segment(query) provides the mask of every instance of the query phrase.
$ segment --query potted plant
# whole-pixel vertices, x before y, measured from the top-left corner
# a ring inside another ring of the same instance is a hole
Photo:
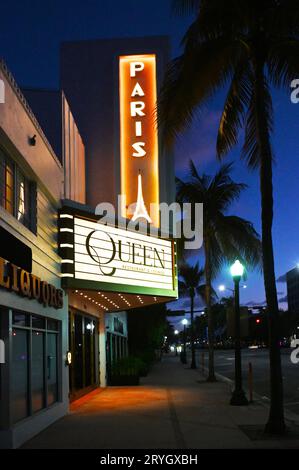
[[[143,362],[139,358],[132,356],[127,356],[117,360],[112,364],[110,378],[109,382],[111,386],[139,385],[140,372],[144,366]]]

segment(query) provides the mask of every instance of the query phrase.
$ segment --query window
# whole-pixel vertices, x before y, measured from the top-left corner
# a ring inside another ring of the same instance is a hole
[[[5,189],[4,187],[5,195],[5,208],[9,213],[14,214],[14,168],[12,163],[7,161],[5,163]]]
[[[13,312],[12,319],[12,364],[11,375],[12,397],[12,420],[15,423],[41,410],[50,406],[58,401],[58,364],[59,356],[58,352],[59,336],[59,321],[54,320],[43,317],[21,312]]]
[[[16,422],[28,416],[28,373],[29,369],[28,364],[28,331],[25,330],[13,329],[12,336],[12,400],[13,404],[12,408],[13,422]]]
[[[44,333],[39,331],[32,331],[32,354],[31,361],[32,365],[31,370],[31,379],[32,401],[32,411],[37,412],[45,407],[44,400],[45,400],[44,387]]]
[[[16,164],[0,149],[0,205],[16,218],[20,222],[32,231],[35,231],[35,218],[34,213],[36,209],[36,192],[35,185],[28,180]]]
[[[17,219],[27,227],[30,228],[31,224],[30,211],[30,183],[18,169],[17,174],[16,199],[16,215]]]

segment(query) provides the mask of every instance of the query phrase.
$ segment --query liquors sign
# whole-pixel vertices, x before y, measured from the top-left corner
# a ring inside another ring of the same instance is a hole
[[[37,276],[7,261],[0,257],[0,288],[8,290],[23,297],[36,300],[41,303],[45,307],[53,307],[57,309],[63,308],[63,292],[61,289],[57,289],[54,285],[42,280]]]

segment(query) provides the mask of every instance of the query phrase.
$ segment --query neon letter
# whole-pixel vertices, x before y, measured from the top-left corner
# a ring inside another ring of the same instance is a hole
[[[139,84],[138,82],[137,82],[132,92],[131,97],[135,97],[136,95],[140,96],[144,96],[145,94],[142,88]]]
[[[131,62],[130,65],[130,77],[134,77],[136,76],[136,72],[142,71],[144,68],[144,63],[142,62]]]
[[[132,156],[135,157],[142,157],[146,155],[146,152],[142,147],[146,146],[144,142],[137,142],[133,144],[132,145],[132,146],[136,152],[133,152]]]
[[[136,117],[137,115],[140,116],[144,116],[145,114],[143,111],[143,110],[145,107],[145,103],[140,101],[135,101],[137,102],[132,102],[130,103],[131,113],[131,117]]]

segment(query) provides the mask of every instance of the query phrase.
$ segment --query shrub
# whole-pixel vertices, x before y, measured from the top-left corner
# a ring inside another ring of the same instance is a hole
[[[143,361],[139,358],[134,356],[129,356],[118,359],[112,365],[111,371],[111,375],[116,376],[124,376],[141,375],[141,374],[144,369],[145,365]]]

